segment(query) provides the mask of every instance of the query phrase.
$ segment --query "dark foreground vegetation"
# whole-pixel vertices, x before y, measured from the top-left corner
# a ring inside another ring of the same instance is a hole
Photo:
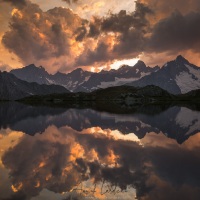
[[[177,95],[173,95],[162,89],[156,86],[148,86],[141,88],[137,88],[130,86],[119,86],[117,87],[112,87],[104,89],[100,89],[90,93],[71,93],[55,94],[31,96],[18,100],[20,102],[31,105],[41,105],[57,107],[74,108],[90,108],[98,110],[119,113],[136,112],[148,106],[154,106],[159,105],[160,111],[164,110],[172,106],[181,106],[188,107],[194,110],[200,110],[200,90],[192,91],[186,94]]]

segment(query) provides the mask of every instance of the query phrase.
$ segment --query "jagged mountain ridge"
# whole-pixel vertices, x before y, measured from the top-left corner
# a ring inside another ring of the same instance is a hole
[[[187,60],[183,57],[180,54],[175,60],[168,62],[159,70],[136,81],[131,82],[133,83],[127,84],[129,85],[137,87],[137,86],[142,87],[149,85],[154,85],[158,86],[167,91],[173,94],[181,94],[186,93],[190,91],[200,89],[200,68],[192,64]]]
[[[54,84],[55,85],[60,85],[68,89],[69,90],[73,91],[78,85],[79,84],[83,83],[92,73],[92,72],[83,71],[83,70],[79,68],[75,70],[68,74],[66,74],[59,72],[53,75],[48,73],[43,67],[37,67],[33,64],[32,64],[30,65],[29,65],[19,69],[14,69],[9,72],[13,74],[16,76],[16,77],[22,80],[29,82],[35,82],[39,84],[43,84],[50,85]]]
[[[77,87],[83,83],[88,80],[93,73],[88,71],[85,71],[80,68],[78,68],[67,74],[61,73],[59,72],[54,75],[51,75],[52,78],[56,84],[61,85],[70,90],[70,91],[74,91]]]
[[[122,85],[126,83],[132,82],[133,80],[137,80],[146,75],[150,74],[155,71],[159,70],[159,67],[151,68],[146,66],[143,61],[138,61],[138,63],[133,67],[126,65],[123,66],[117,70],[104,71],[104,70],[98,73],[88,72],[90,71],[85,71],[80,68],[76,69],[73,71],[67,74],[59,72],[53,75],[48,73],[43,67],[37,67],[33,64],[20,69],[14,69],[9,72],[13,74],[18,78],[30,82],[35,82],[39,84],[45,84],[49,85],[53,84],[57,85],[61,85],[71,91],[76,92],[90,92],[99,88],[104,88],[114,86]]]
[[[153,68],[146,66],[144,62],[138,61],[133,67],[125,65],[116,70],[113,69],[109,71],[102,70],[101,72],[97,73],[85,71],[80,68],[76,69],[70,73],[67,74],[59,72],[53,75],[48,73],[43,67],[37,67],[33,64],[20,69],[11,70],[11,73],[18,77],[20,79],[30,82],[35,82],[41,84],[45,84],[50,85],[52,84],[61,85],[73,92],[91,92],[100,88],[104,88],[116,86],[125,85],[125,84],[137,87],[143,87],[149,85],[153,85],[158,86],[167,91],[173,94],[177,94],[186,93],[192,90],[200,89],[200,68],[190,63],[190,62],[180,55],[174,60],[169,62],[168,62],[162,67],[160,68],[157,66]]]
[[[41,85],[37,83],[30,83],[17,78],[13,74],[6,72],[0,72],[0,99],[3,100],[15,100],[29,96],[36,95],[42,95],[56,93],[68,93],[69,91],[65,88],[61,86],[57,85]]]
[[[157,66],[153,68],[147,67],[143,61],[138,61],[133,67],[126,65],[123,66],[116,70],[104,71],[99,72],[101,73],[96,73],[92,74],[90,78],[85,82],[75,89],[75,92],[90,92],[100,88],[105,88],[110,87],[123,85],[132,81],[141,79],[141,78],[154,72],[160,69],[159,68],[158,66]]]

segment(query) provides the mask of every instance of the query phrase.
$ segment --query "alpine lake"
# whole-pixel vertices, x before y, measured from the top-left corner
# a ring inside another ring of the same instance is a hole
[[[139,111],[123,113],[115,113],[89,108],[68,108],[27,105],[15,102],[2,102],[0,106],[0,200],[88,200],[107,199],[132,200],[136,199],[143,200],[200,200],[200,110],[191,108],[175,106],[162,107],[154,105],[141,107]]]

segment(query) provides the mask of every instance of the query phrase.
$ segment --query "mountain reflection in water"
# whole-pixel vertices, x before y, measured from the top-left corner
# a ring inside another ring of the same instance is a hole
[[[40,200],[51,199],[65,200],[70,199],[138,199],[144,200],[165,199],[179,199],[183,200],[194,199],[200,199],[200,136],[199,132],[200,126],[200,112],[183,107],[172,107],[160,112],[153,113],[155,107],[149,107],[149,112],[126,114],[114,114],[87,109],[69,109],[28,106],[16,103],[5,103],[0,105],[0,124],[1,128],[0,135],[0,199]]]

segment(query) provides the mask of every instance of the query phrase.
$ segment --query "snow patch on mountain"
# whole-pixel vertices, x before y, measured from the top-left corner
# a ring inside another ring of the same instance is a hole
[[[129,83],[133,81],[140,79],[138,78],[116,78],[115,76],[115,81],[109,82],[101,82],[101,85],[96,86],[99,88],[105,88],[113,86],[119,86],[124,84]]]
[[[181,91],[181,93],[186,93],[192,90],[199,89],[200,87],[200,79],[197,80],[193,78],[193,74],[191,74],[187,72],[181,72],[177,77],[176,75],[176,80],[175,78],[176,83],[179,87]],[[200,76],[200,74],[197,75]]]
[[[101,88],[105,88],[114,86],[118,86],[130,83],[134,81],[136,81],[145,76],[150,74],[152,73],[147,72],[149,73],[141,72],[141,76],[136,78],[119,78],[115,77],[115,81],[107,82],[101,82],[101,84],[96,87]]]
[[[87,78],[86,76],[84,82],[81,83],[81,84],[88,81],[91,76],[87,76]]]
[[[143,77],[151,74],[152,73],[147,72],[147,73],[145,72],[141,72],[141,76],[137,79],[139,79]]]
[[[48,78],[46,78],[47,82],[49,85],[54,84],[56,84],[55,81],[52,80]]]
[[[184,65],[188,68],[188,69],[190,73],[194,75],[196,78],[200,80],[200,69],[196,69],[187,64]]]

